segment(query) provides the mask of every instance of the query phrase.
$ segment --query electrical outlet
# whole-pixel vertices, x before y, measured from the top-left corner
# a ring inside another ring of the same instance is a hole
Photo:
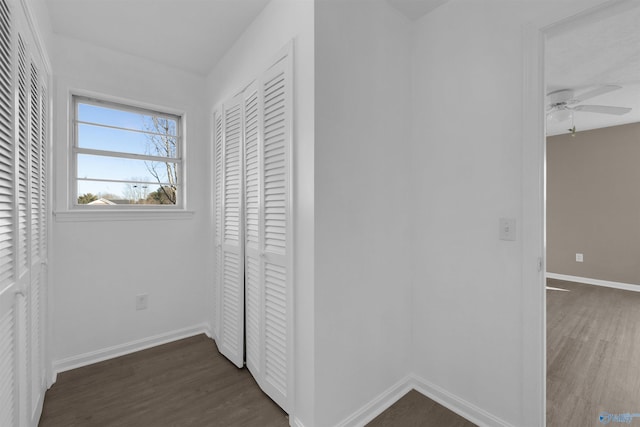
[[[583,258],[583,254],[581,253],[576,253],[576,262],[581,262],[581,264],[584,260]]]
[[[135,297],[136,305],[136,310],[142,310],[147,309],[148,305],[148,294],[140,294]]]

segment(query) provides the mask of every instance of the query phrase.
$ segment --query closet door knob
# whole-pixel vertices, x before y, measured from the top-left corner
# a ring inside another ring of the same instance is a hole
[[[19,295],[23,297],[26,297],[26,290],[24,286],[23,285],[19,286],[16,285],[14,293],[16,296]]]

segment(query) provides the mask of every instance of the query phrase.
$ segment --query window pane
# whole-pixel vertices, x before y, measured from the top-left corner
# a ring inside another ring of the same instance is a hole
[[[78,121],[87,122],[135,130],[159,133],[176,136],[177,134],[177,121],[172,118],[138,112],[134,112],[99,106],[90,104],[78,103]]]
[[[140,205],[160,205],[175,204],[176,196],[176,191],[167,187],[163,188],[156,184],[144,184],[137,182],[124,183],[93,181],[78,181],[77,186],[78,204],[103,205],[129,205],[133,204]]]
[[[170,136],[156,135],[84,124],[78,124],[78,146],[82,148],[110,151],[175,158],[177,157],[177,138]]]
[[[177,163],[173,162],[156,162],[132,159],[84,154],[77,154],[77,177],[80,179],[98,179],[115,180],[167,184],[177,185]]]
[[[181,151],[180,118],[176,115],[86,98],[74,97],[75,109],[75,161],[76,171],[75,180],[77,204],[176,204],[176,194],[178,186],[178,168],[182,166],[180,158]],[[158,161],[137,159],[138,156],[158,157]]]

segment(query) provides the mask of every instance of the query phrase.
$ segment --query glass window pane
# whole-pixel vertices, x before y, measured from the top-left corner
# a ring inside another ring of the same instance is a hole
[[[86,122],[100,124],[128,129],[166,134],[176,136],[177,134],[177,121],[172,118],[138,112],[129,111],[83,103],[78,103],[78,115],[77,119],[82,122]]]
[[[124,158],[92,155],[79,153],[77,156],[77,178],[82,179],[100,179],[155,183],[169,185],[176,185],[178,176],[177,163],[173,162],[156,162],[141,160]]]
[[[149,134],[84,124],[78,124],[78,146],[82,148],[110,151],[175,158],[177,157],[177,137]]]
[[[77,191],[78,197],[77,204],[86,205],[99,205],[103,206],[107,205],[111,206],[116,205],[162,205],[175,204],[177,192],[169,187],[162,187],[156,184],[145,184],[137,182],[122,183],[116,182],[90,181],[77,181]]]
[[[88,98],[74,98],[76,107],[75,142],[77,149],[75,156],[76,175],[75,180],[77,204],[100,204],[104,205],[137,204],[177,204],[178,170],[181,165],[180,117],[169,113],[161,113],[151,110],[95,100]],[[144,160],[133,158],[139,156],[160,157],[159,161]],[[92,154],[92,150],[99,151],[106,155]]]

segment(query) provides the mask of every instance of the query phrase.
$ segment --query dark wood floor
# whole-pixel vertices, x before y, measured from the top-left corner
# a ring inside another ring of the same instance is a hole
[[[286,414],[262,392],[246,369],[238,369],[218,353],[213,341],[202,335],[196,336],[59,374],[56,382],[46,394],[40,427],[101,427],[220,426],[289,426]]]
[[[612,414],[640,414],[640,293],[548,279],[549,286],[565,289],[570,292],[547,290],[547,427],[571,427],[602,426],[598,418],[603,411]],[[632,419],[631,425],[640,425],[640,417]]]
[[[46,394],[40,427],[162,427],[166,426],[285,427],[289,425],[286,414],[262,392],[246,369],[238,369],[218,353],[214,342],[204,335],[200,335],[59,374],[56,383]],[[474,425],[413,390],[368,425],[374,426],[470,427]]]
[[[366,426],[371,427],[394,427],[398,426],[407,427],[475,427],[475,424],[472,423],[414,390],[412,390],[403,397],[391,407],[381,414]]]

